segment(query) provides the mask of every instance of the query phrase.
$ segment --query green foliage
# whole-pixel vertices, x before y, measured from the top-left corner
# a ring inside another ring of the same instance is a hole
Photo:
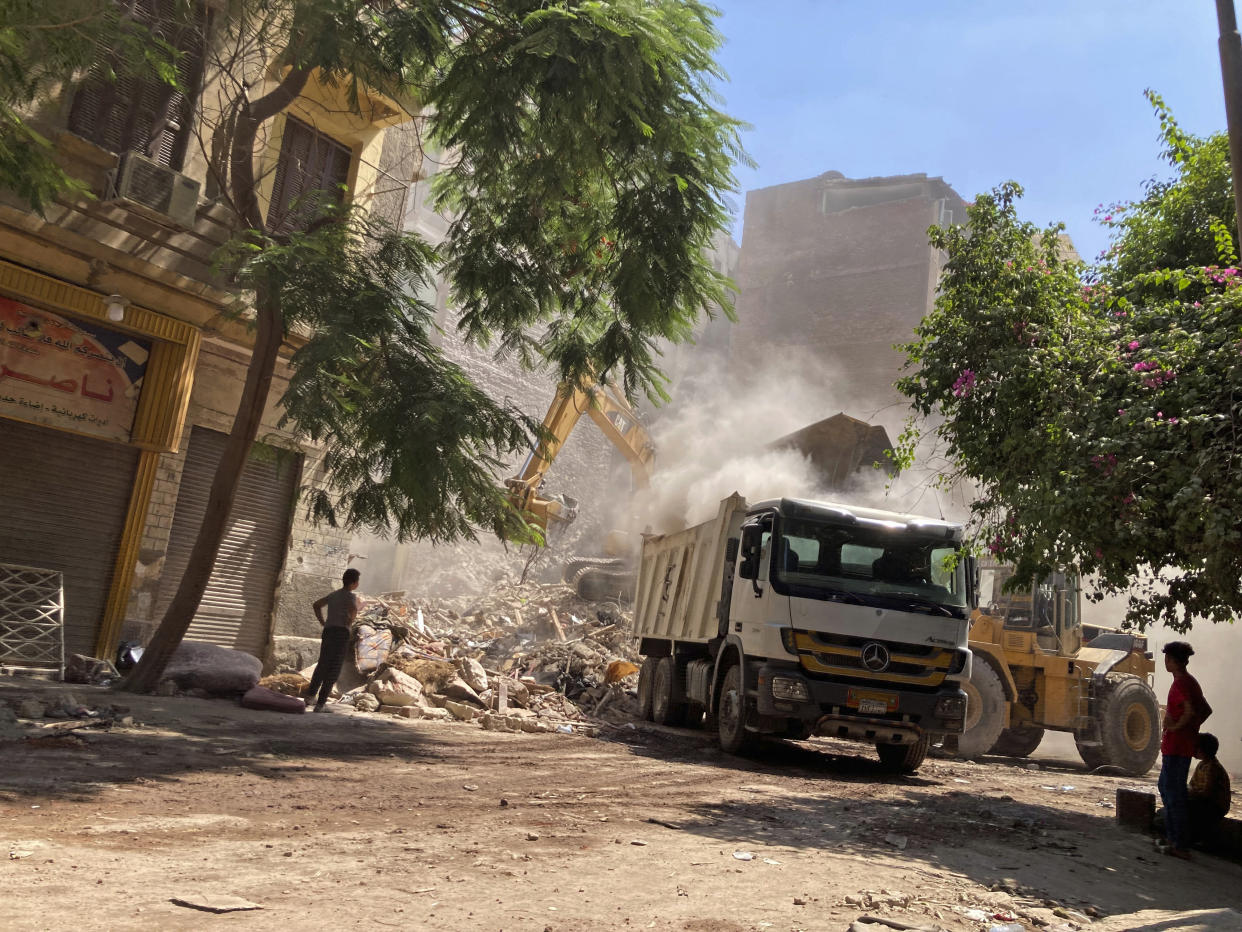
[[[1217,260],[1235,257],[1233,204],[1223,135],[1201,140],[1184,133],[1153,94],[1175,178],[1149,184],[1144,199],[1116,207],[1104,221],[1118,231],[1106,261],[1092,269],[1058,255],[1056,227],[1041,232],[1016,217],[1017,184],[1008,184],[978,198],[969,211],[969,229],[932,230],[931,241],[949,255],[936,305],[907,347],[909,375],[898,383],[920,414],[938,416],[937,434],[955,467],[947,481],[965,480],[976,488],[977,541],[998,557],[1016,564],[1018,582],[1028,582],[1059,563],[1096,576],[1101,592],[1130,592],[1128,621],[1141,627],[1158,621],[1183,631],[1196,619],[1229,620],[1242,609],[1242,463],[1236,432],[1242,409],[1242,290],[1236,269]],[[903,456],[911,456],[917,435],[904,436]]]
[[[525,445],[536,426],[516,412],[491,400],[432,344],[434,309],[413,296],[432,274],[437,254],[418,239],[371,222],[359,211],[346,209],[313,232],[292,234],[285,243],[272,240],[242,253],[238,283],[269,293],[279,302],[287,326],[311,336],[291,358],[292,378],[283,399],[284,421],[323,448],[322,477],[314,475],[304,497],[313,516],[326,523],[393,533],[399,541],[417,537],[443,542],[471,536],[482,525],[509,539],[523,539],[528,531],[495,484],[494,474],[501,464],[496,451],[510,452]]]
[[[440,205],[455,218],[440,249],[365,221],[356,210],[325,218],[310,231],[279,240],[252,229],[239,237],[227,260],[240,284],[277,309],[285,328],[312,335],[292,359],[294,375],[283,402],[287,425],[326,447],[325,480],[306,495],[314,516],[331,523],[441,541],[469,537],[481,526],[519,543],[539,538],[497,491],[496,476],[515,452],[529,447],[539,425],[489,398],[433,345],[433,311],[412,297],[435,273],[449,280],[467,338],[531,367],[550,366],[569,379],[617,378],[628,391],[662,395],[656,341],[688,338],[699,314],[730,303],[726,279],[713,269],[703,253],[728,220],[724,194],[732,188],[738,124],[712,106],[709,82],[719,76],[711,55],[720,43],[707,6],[682,0],[643,0],[488,3],[406,2],[383,12],[345,0],[317,0],[284,6],[293,38],[276,57],[296,70],[314,69],[357,107],[363,89],[378,89],[424,113],[426,135],[456,161],[436,182]]]
[[[467,337],[481,343],[496,338],[505,352],[551,360],[567,378],[618,377],[630,395],[640,387],[661,395],[654,341],[687,339],[698,314],[729,303],[726,279],[702,258],[714,234],[728,224],[724,193],[733,187],[732,162],[744,158],[736,139],[737,123],[713,107],[710,81],[720,75],[711,55],[720,43],[707,6],[682,0],[528,2],[507,5],[512,14],[473,30],[445,56],[443,68],[425,90],[436,140],[462,157],[456,168],[438,178],[439,202],[456,216],[443,250]]]

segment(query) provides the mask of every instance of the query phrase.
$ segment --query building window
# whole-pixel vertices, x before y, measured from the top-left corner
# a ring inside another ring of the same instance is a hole
[[[178,15],[176,0],[127,0],[125,15],[168,43],[180,53],[175,63],[180,90],[152,75],[138,75],[128,72],[117,57],[91,71],[75,95],[70,114],[68,130],[111,152],[138,151],[159,164],[180,170],[185,153],[203,65],[203,46],[207,23],[205,12],[199,7],[194,16]]]
[[[352,157],[351,148],[319,132],[309,124],[287,116],[276,167],[268,217],[269,232],[281,233],[305,227],[317,213],[320,205],[342,200],[343,186],[347,184]]]

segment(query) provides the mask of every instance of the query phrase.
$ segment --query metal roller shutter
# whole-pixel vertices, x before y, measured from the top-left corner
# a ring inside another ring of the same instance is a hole
[[[0,418],[0,561],[57,570],[63,574],[65,603],[64,640],[66,653],[93,654],[130,500],[139,452],[136,448]]]
[[[206,591],[186,638],[217,644],[261,656],[266,648],[277,580],[287,547],[289,521],[300,457],[256,443],[232,505],[225,536]],[[171,600],[188,563],[190,552],[201,524],[214,474],[225,448],[226,434],[195,426],[192,430],[181,480],[165,566],[161,576],[158,618]]]

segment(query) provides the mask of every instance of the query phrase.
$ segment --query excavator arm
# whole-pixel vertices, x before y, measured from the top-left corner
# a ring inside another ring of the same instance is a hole
[[[506,480],[509,499],[513,506],[526,515],[527,520],[545,530],[550,523],[572,521],[577,513],[577,500],[561,495],[546,497],[540,493],[547,472],[582,415],[589,415],[630,464],[635,488],[646,488],[650,481],[654,452],[650,438],[632,407],[614,386],[593,385],[585,389],[564,382],[559,385],[542,423],[541,435],[518,474]]]

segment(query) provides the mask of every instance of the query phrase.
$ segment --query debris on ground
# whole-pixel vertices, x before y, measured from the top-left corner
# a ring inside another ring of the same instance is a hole
[[[23,740],[28,743],[55,744],[59,742],[50,739],[74,739],[74,733],[83,729],[125,727],[135,725],[129,707],[112,704],[89,706],[82,703],[72,694],[65,694],[56,701],[51,702],[31,697],[16,696],[0,702],[0,743]]]
[[[337,701],[358,711],[472,722],[490,730],[598,735],[600,726],[631,721],[637,713],[636,685],[640,659],[630,633],[630,615],[616,603],[589,603],[564,584],[505,585],[478,599],[410,600],[401,592],[366,598],[354,627],[353,657],[338,681]],[[290,695],[302,695],[314,668],[292,670],[299,657],[292,655],[259,685]]]

